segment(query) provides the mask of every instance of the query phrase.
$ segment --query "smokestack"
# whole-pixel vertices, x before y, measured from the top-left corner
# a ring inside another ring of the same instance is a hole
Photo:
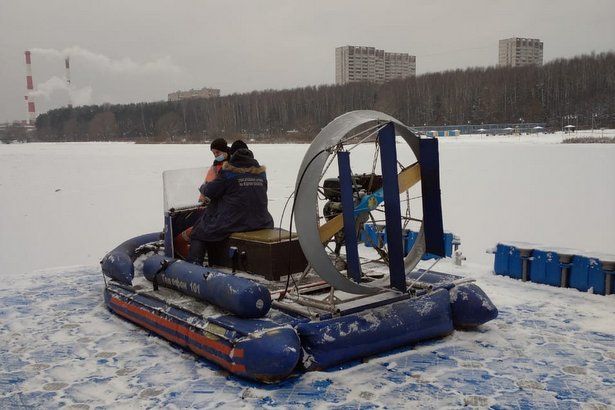
[[[32,74],[31,63],[31,55],[30,51],[25,51],[26,71],[26,93],[25,100],[27,101],[27,105],[29,118],[29,123],[34,124],[36,117],[35,104],[30,95],[34,90]]]
[[[72,101],[71,90],[70,85],[71,87],[70,67],[70,59],[68,55],[65,59],[65,74],[67,86],[67,88],[69,96],[69,100],[68,107],[72,109]]]
[[[66,78],[67,83],[70,84],[70,60],[68,56],[65,59]]]

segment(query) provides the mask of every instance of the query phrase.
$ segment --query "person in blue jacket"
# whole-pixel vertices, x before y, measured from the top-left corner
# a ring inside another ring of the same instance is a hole
[[[190,237],[191,243],[188,261],[197,264],[201,265],[207,252],[210,266],[216,265],[224,251],[223,247],[226,240],[232,233],[257,230],[273,227],[273,219],[267,208],[268,203],[266,169],[255,160],[252,152],[245,148],[240,148],[232,156],[229,162],[224,164],[217,178],[201,186],[199,190],[204,197],[207,207],[201,218],[195,225]]]
[[[243,140],[239,139],[234,141],[231,145],[229,149],[229,157],[233,155],[237,150],[242,149],[248,149],[247,145]]]

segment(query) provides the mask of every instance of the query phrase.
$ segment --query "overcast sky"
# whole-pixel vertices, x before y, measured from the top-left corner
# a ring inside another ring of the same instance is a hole
[[[417,56],[417,74],[442,70],[496,64],[498,40],[514,36],[540,38],[544,43],[544,61],[596,51],[615,50],[615,0],[609,0],[405,0],[314,0],[292,1],[254,0],[239,1],[177,0],[0,0],[0,122],[26,118],[24,49],[31,49],[38,112],[68,104],[68,91],[64,83],[64,54],[71,55],[72,98],[76,104],[165,100],[168,93],[180,89],[208,87],[220,88],[223,94],[265,89],[278,89],[334,83],[334,48],[343,45],[367,45],[395,52],[406,52]]]

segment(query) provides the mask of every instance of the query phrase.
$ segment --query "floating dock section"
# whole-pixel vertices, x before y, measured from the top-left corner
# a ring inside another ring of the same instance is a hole
[[[572,288],[585,292],[591,292],[595,294],[608,295],[615,293],[615,255],[587,252],[571,249],[544,246],[520,242],[499,242],[495,249],[494,272],[498,275],[506,276],[517,279],[554,286]]]

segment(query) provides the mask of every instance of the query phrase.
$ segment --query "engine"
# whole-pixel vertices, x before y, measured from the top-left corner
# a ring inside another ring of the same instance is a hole
[[[327,201],[323,208],[323,215],[326,222],[342,213],[341,192],[340,187],[339,178],[329,178],[324,180],[323,187],[323,193]],[[354,203],[355,207],[365,195],[371,194],[382,187],[382,176],[375,174],[352,174]],[[335,253],[339,255],[340,248],[344,243],[344,236],[343,229],[337,233],[333,239],[335,243]],[[369,219],[368,213],[357,216],[356,225],[356,233],[358,237],[365,222]]]

